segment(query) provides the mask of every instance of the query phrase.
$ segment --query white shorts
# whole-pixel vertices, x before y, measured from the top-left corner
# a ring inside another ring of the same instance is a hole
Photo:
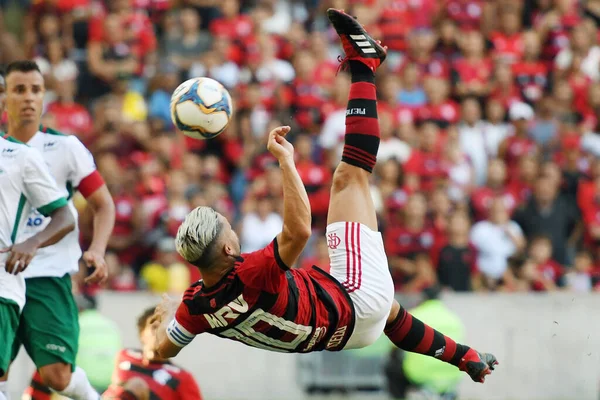
[[[394,286],[390,272],[381,234],[372,230],[366,226],[353,222],[337,222],[327,226],[326,239],[328,244],[331,269],[330,274],[341,283],[348,293],[354,304],[356,320],[354,330],[344,349],[363,348],[373,343],[382,335],[394,298]]]

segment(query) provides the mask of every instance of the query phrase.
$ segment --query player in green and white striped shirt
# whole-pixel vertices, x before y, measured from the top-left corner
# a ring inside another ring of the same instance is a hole
[[[13,139],[9,140],[0,137],[0,203],[0,344],[0,377],[7,372],[11,356],[11,346],[6,344],[14,342],[21,311],[25,303],[25,282],[22,271],[26,269],[38,249],[54,244],[74,229],[75,219],[67,207],[67,200],[58,189],[39,152]],[[23,241],[23,232],[28,220],[28,210],[32,207],[36,209],[43,215],[51,217],[50,223],[43,230]],[[0,115],[4,107],[4,79],[0,75]],[[0,400],[7,399],[0,389]]]

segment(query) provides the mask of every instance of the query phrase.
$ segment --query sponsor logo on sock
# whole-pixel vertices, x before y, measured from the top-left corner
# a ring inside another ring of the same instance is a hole
[[[353,109],[348,109],[346,110],[346,114],[347,116],[352,115],[366,115],[366,109],[364,108],[351,108]]]
[[[443,347],[437,350],[436,351],[434,355],[435,358],[438,358],[442,356],[445,350],[446,346],[443,346]]]

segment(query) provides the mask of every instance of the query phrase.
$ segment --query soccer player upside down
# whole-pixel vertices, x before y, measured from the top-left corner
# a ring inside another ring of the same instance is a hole
[[[469,374],[474,381],[482,383],[497,363],[493,355],[480,353],[445,336],[415,318],[395,301],[393,284],[369,189],[369,176],[375,164],[380,139],[377,112],[374,73],[386,57],[386,49],[373,39],[355,19],[339,10],[328,9],[328,16],[341,39],[346,57],[341,64],[350,70],[352,81],[346,115],[346,130],[342,161],[334,172],[326,231],[331,267],[331,276],[314,266],[312,270],[290,269],[301,253],[311,233],[311,213],[306,191],[295,168],[292,145],[285,139],[290,127],[279,127],[269,133],[267,148],[278,159],[284,181],[284,220],[282,232],[263,250],[241,255],[239,239],[225,218],[209,207],[198,207],[189,214],[179,229],[176,240],[178,253],[201,270],[203,280],[195,283],[186,291],[181,302],[166,299],[157,308],[153,318],[160,323],[157,333],[158,353],[164,357],[173,357],[197,335],[205,332],[267,350],[285,352],[335,351],[365,347],[377,340],[383,331],[395,345],[404,350],[428,355],[452,364]]]

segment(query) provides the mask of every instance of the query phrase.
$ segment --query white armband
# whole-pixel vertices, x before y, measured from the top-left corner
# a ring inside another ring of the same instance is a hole
[[[167,336],[172,343],[179,347],[184,347],[190,343],[194,339],[195,335],[194,335],[188,331],[175,320],[177,319],[173,319],[169,324],[166,330]]]

